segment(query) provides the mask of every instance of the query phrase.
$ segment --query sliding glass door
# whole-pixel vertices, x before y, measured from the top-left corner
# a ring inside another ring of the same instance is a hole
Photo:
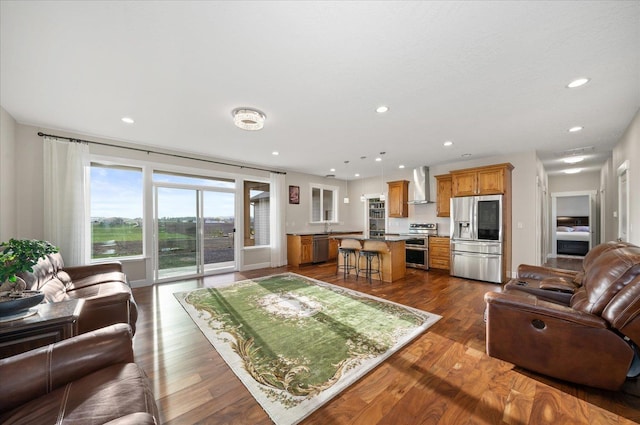
[[[156,238],[157,257],[156,266],[156,279],[164,279],[197,274],[199,270],[198,206],[198,191],[190,189],[156,187],[156,221],[157,225]]]
[[[235,219],[234,215],[228,215],[234,211],[235,201],[235,194],[233,193],[206,190],[208,191],[202,191],[202,198],[203,212],[202,216],[203,230],[202,234],[203,246],[203,264],[205,272],[225,267],[231,267],[235,265]]]
[[[155,280],[164,280],[201,275],[218,270],[235,270],[235,194],[233,189],[221,188],[190,187],[186,185],[164,183],[154,185],[155,193],[155,220],[156,224],[154,241],[155,245]]]

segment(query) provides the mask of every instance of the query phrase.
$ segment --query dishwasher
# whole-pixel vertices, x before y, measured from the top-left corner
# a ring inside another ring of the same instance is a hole
[[[325,262],[328,260],[329,240],[328,235],[324,234],[317,234],[313,236],[313,263]]]

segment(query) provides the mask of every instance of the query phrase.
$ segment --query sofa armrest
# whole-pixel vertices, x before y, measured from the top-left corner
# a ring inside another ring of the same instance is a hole
[[[576,285],[570,280],[566,278],[562,277],[552,277],[543,279],[540,283],[540,289],[545,290],[561,292],[569,294],[573,294],[576,289]]]
[[[558,277],[566,278],[570,280],[575,281],[578,277],[580,273],[576,271],[532,265],[522,264],[518,266],[518,278],[527,278],[531,279],[542,280],[547,278]]]
[[[77,280],[85,278],[92,275],[113,272],[122,272],[122,263],[118,261],[114,261],[112,262],[78,266],[65,267],[64,271],[70,276],[71,280]]]
[[[484,297],[486,302],[489,306],[493,305],[535,314],[541,316],[571,322],[579,325],[596,328],[607,329],[608,327],[607,322],[601,317],[575,310],[569,307],[527,296],[519,296],[511,293],[507,294],[494,292],[487,292]]]
[[[0,374],[3,384],[3,395],[0,399],[0,412],[8,411],[30,400],[46,394],[66,384],[111,365],[123,363],[130,363],[134,361],[131,330],[127,324],[116,324],[4,359],[0,359]]]

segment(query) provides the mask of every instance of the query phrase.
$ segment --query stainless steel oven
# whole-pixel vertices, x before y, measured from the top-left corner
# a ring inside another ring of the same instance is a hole
[[[412,223],[410,225],[408,235],[413,237],[405,241],[406,251],[406,266],[409,267],[428,270],[429,259],[428,250],[428,239],[429,235],[437,235],[437,224],[431,223]]]
[[[428,236],[405,240],[406,252],[406,266],[416,268],[428,270]]]

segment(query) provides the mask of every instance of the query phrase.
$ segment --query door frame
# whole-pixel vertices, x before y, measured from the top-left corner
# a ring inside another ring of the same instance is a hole
[[[625,160],[617,169],[617,199],[618,197],[617,219],[618,223],[617,228],[617,238],[619,241],[623,241],[623,233],[625,236],[624,241],[628,241],[630,232],[630,202],[629,204],[630,197],[629,188],[630,190],[629,181],[630,181],[629,174],[629,160]],[[625,178],[624,183],[623,182],[623,177]]]
[[[588,190],[586,191],[560,192],[555,192],[551,193],[551,219],[548,226],[551,242],[551,250],[548,256],[550,258],[557,258],[557,238],[555,229],[557,224],[557,198],[581,196],[587,196],[590,232],[589,249],[599,242],[599,219],[597,215],[598,194],[598,190]]]
[[[204,192],[217,192],[232,193],[234,196],[234,219],[237,225],[237,213],[238,209],[237,194],[237,188],[222,188],[179,183],[159,182],[152,182],[153,204],[153,209],[152,213],[153,221],[153,240],[152,247],[153,251],[152,260],[152,274],[154,283],[168,282],[174,280],[179,280],[221,273],[238,271],[239,259],[238,232],[234,232],[234,257],[233,264],[223,266],[218,268],[206,270],[204,266],[203,225],[203,198]],[[159,278],[157,273],[159,261],[158,254],[158,222],[157,218],[158,198],[158,188],[165,188],[191,190],[196,191],[196,210],[197,214],[196,227],[196,232],[197,238],[196,243],[198,251],[196,269],[196,273],[192,274],[166,278]]]

